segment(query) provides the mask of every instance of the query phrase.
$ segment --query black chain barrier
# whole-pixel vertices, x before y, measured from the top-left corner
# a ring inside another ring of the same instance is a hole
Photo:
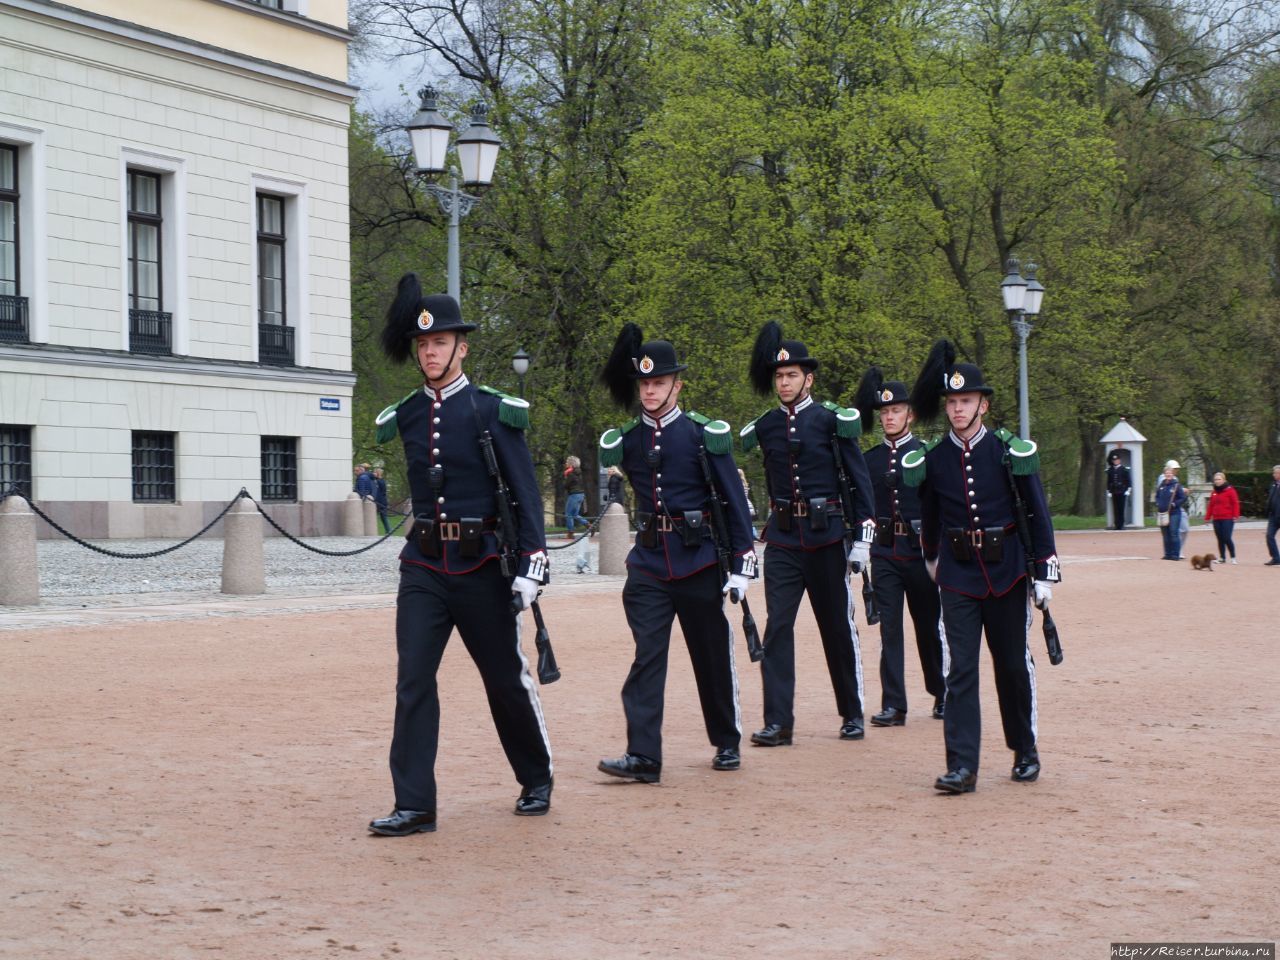
[[[250,495],[243,490],[241,495],[251,500],[258,511],[269,524],[283,536],[306,550],[325,556],[338,557],[354,556],[370,550],[378,546],[400,530],[408,518],[408,514],[401,515],[400,521],[384,535],[377,540],[365,546],[349,551],[332,551],[313,546],[296,537],[285,530],[269,515],[265,512],[260,504]]]
[[[216,523],[220,521],[237,501],[250,495],[243,488],[220,512],[216,517],[197,533],[179,543],[158,550],[146,552],[123,552],[110,550],[91,543],[71,533],[46,514],[28,497],[18,489],[13,488],[0,495],[0,499],[10,496],[16,496],[24,500],[34,513],[41,518],[55,530],[72,541],[90,550],[113,558],[124,559],[148,559],[162,556],[180,549],[207,533]]]
[[[597,516],[588,522],[588,526],[586,532],[578,536],[574,539],[557,545],[548,545],[546,549],[550,551],[566,549],[577,545],[581,540],[590,536],[597,531],[598,533],[600,516]]]

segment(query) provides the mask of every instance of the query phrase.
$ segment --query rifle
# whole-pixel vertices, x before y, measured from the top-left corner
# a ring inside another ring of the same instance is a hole
[[[833,432],[831,436],[831,445],[836,472],[844,527],[844,550],[847,558],[855,540],[854,528],[855,510],[852,500],[852,487],[844,467],[839,448],[837,435]],[[868,625],[875,625],[879,623],[880,617],[875,601],[874,592],[867,569],[861,570],[864,611]]]
[[[515,523],[510,492],[500,470],[491,432],[481,427],[479,442],[488,473],[495,483],[499,523],[496,535],[498,540],[500,569],[503,576],[512,579],[518,575],[519,563]],[[538,653],[537,671],[540,684],[549,684],[559,679],[561,675],[556,662],[538,600],[534,599],[530,606],[536,623],[535,645]],[[522,609],[520,597],[512,596],[512,613],[518,617]]]
[[[714,480],[707,458],[705,447],[699,447],[698,458],[709,493],[712,530],[721,574],[726,583],[732,572],[732,564],[729,532],[722,502],[714,484]],[[740,597],[735,589],[730,594],[731,603],[740,603],[743,611],[742,628],[746,638],[748,653],[751,662],[760,662],[764,653],[757,626],[745,596]]]
[[[1029,525],[1027,507],[1013,473],[1007,449],[1003,456],[1003,462],[1013,501],[1017,534],[1023,548],[1028,587],[1034,598],[1035,559]],[[1042,605],[1038,605],[1042,611],[1042,630],[1050,663],[1056,666],[1063,661],[1064,656],[1057,629],[1046,602]]]

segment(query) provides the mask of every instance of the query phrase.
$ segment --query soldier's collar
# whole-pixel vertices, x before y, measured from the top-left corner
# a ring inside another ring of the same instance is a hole
[[[914,439],[912,433],[909,429],[905,434],[895,441],[886,437],[883,442],[887,446],[892,450],[895,450],[899,447]]]
[[[956,435],[953,429],[949,434],[950,438],[954,444],[963,449],[972,449],[989,433],[984,423],[967,443]]]
[[[813,404],[813,399],[812,394],[807,394],[803,400],[793,406],[780,402],[778,407],[785,413],[795,415]]]
[[[665,414],[660,421],[660,425],[664,427],[667,426],[680,416],[682,412],[678,404]],[[655,427],[659,425],[659,421],[656,421],[646,413],[642,411],[641,416],[642,422],[649,427]]]
[[[460,373],[458,377],[444,388],[438,391],[428,385],[426,388],[428,395],[439,401],[446,399],[456,394],[469,384],[469,380],[464,373]]]

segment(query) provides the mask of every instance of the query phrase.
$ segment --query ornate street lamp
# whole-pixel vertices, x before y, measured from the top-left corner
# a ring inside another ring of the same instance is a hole
[[[1011,256],[1006,265],[1006,275],[1001,284],[1002,299],[1011,324],[1019,339],[1019,436],[1025,440],[1029,439],[1029,405],[1027,359],[1027,339],[1033,327],[1028,317],[1038,316],[1045,290],[1036,278],[1037,266],[1034,262],[1027,262],[1025,278],[1020,272],[1019,261]]]
[[[532,357],[521,348],[512,356],[512,367],[518,378],[519,386],[519,395],[523,400],[525,389],[525,376],[528,371]]]

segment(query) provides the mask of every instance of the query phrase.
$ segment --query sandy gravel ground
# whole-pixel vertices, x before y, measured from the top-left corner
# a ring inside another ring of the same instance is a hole
[[[440,832],[400,840],[367,837],[364,824],[392,806],[386,763],[395,672],[392,597],[362,597],[353,609],[343,597],[116,606],[100,621],[92,604],[0,631],[0,957],[28,960],[184,960],[188,958],[560,958],[665,957],[1104,958],[1116,940],[1273,941],[1280,930],[1277,830],[1280,570],[1265,567],[1260,534],[1239,535],[1241,563],[1204,573],[1161,560],[1156,533],[1063,535],[1066,579],[1054,602],[1067,662],[1050,668],[1036,627],[1042,779],[1033,785],[1012,784],[988,668],[984,669],[984,759],[976,794],[937,796],[930,783],[944,769],[941,724],[930,719],[919,671],[908,672],[913,711],[905,728],[869,731],[863,743],[842,742],[812,618],[804,608],[799,628],[797,743],[792,748],[746,749],[740,773],[713,773],[683,644],[673,644],[662,785],[610,782],[593,766],[624,747],[619,690],[631,653],[615,583],[563,578],[545,602],[564,679],[542,691],[558,778],[552,813],[543,819],[510,815],[518,791],[499,749],[477,677],[460,643],[450,644],[441,673]],[[760,725],[760,684],[739,643],[744,731]],[[869,703],[879,705],[877,631],[859,613]],[[1197,530],[1187,549],[1207,552],[1212,535]],[[763,628],[763,593],[753,590]]]

